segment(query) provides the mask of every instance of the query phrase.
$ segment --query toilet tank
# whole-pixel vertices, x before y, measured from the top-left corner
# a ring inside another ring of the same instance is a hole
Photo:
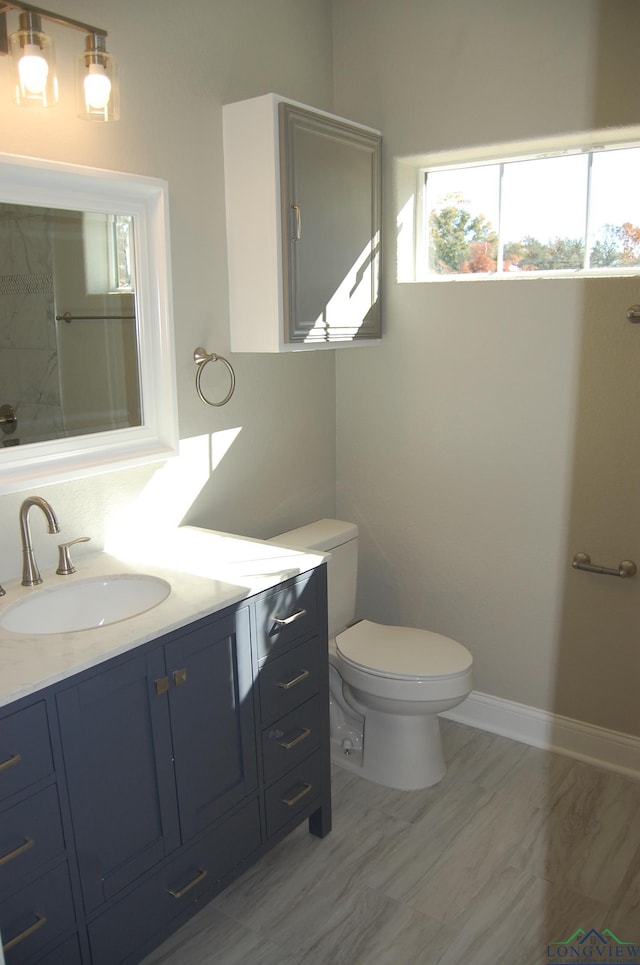
[[[269,541],[297,549],[307,549],[331,554],[327,564],[329,638],[333,637],[353,621],[355,616],[357,576],[358,528],[355,524],[343,521],[330,519],[322,519],[310,524],[273,536]]]

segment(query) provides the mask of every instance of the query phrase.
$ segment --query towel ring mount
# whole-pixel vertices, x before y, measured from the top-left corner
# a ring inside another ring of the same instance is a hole
[[[196,373],[195,382],[197,394],[203,403],[210,406],[218,407],[222,406],[228,402],[233,394],[235,389],[235,373],[233,368],[227,359],[216,353],[208,353],[202,346],[195,349],[193,358],[196,365]],[[221,401],[215,402],[208,399],[204,394],[201,388],[201,380],[202,372],[209,361],[222,361],[227,368],[230,376],[230,388],[226,395]]]

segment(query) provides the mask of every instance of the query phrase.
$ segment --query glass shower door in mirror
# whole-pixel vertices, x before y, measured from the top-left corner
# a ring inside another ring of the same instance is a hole
[[[0,402],[13,406],[17,420],[10,433],[4,433],[0,445],[14,446],[141,425],[142,413],[138,348],[133,218],[129,215],[2,203],[0,211]]]

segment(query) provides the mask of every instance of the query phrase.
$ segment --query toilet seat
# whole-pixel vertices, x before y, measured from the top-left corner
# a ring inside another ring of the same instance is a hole
[[[415,628],[383,625],[364,620],[336,635],[336,650],[344,662],[355,670],[387,679],[414,681],[451,680],[468,675],[472,665],[472,657],[469,651],[455,640],[434,632]]]

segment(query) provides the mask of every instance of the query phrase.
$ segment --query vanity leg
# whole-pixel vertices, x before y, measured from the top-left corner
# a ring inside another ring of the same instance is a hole
[[[330,800],[309,816],[308,823],[308,828],[310,833],[321,838],[328,834],[331,830],[331,805]]]

